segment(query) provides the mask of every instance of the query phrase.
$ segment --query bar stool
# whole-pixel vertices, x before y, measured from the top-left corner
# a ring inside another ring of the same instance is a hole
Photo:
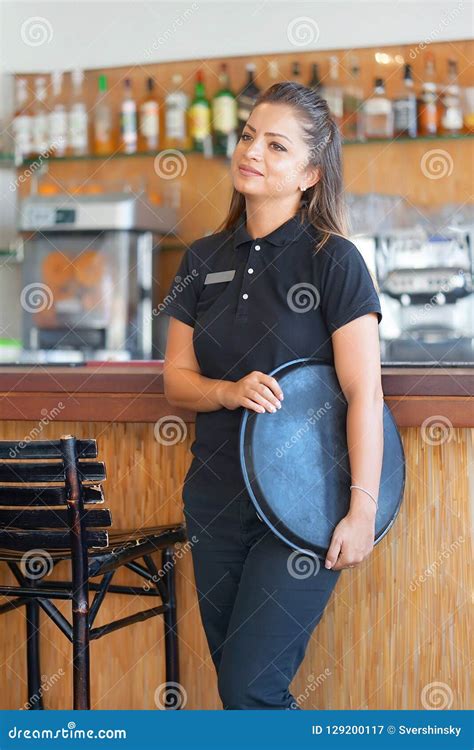
[[[140,530],[106,530],[112,522],[110,509],[96,507],[105,501],[101,484],[107,477],[103,461],[90,461],[98,456],[96,439],[78,439],[68,434],[58,440],[21,442],[0,440],[0,561],[7,563],[19,586],[0,586],[0,594],[11,600],[0,606],[0,615],[26,605],[27,634],[28,707],[42,710],[40,658],[40,610],[44,611],[73,645],[73,709],[90,709],[90,681],[89,642],[111,632],[157,615],[163,614],[166,673],[166,683],[163,695],[165,708],[180,708],[181,702],[176,691],[179,680],[175,577],[173,550],[176,544],[186,541],[185,525],[181,523],[151,527]],[[107,593],[161,597],[161,604],[94,628],[93,624]],[[139,586],[112,585],[112,579],[120,567],[128,568],[147,582]],[[60,560],[69,560],[71,564],[71,581],[43,581]],[[72,601],[71,623],[53,603],[54,599]],[[162,555],[158,569],[152,557],[158,550]],[[96,592],[89,605],[89,591]],[[89,580],[101,576],[99,583]]]

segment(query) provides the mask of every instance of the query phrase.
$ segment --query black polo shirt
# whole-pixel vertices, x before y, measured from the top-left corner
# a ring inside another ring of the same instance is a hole
[[[253,240],[247,232],[245,214],[234,230],[226,230],[195,240],[185,253],[173,282],[163,303],[162,311],[193,327],[193,345],[202,375],[210,378],[236,381],[255,369],[267,373],[285,362],[302,357],[316,357],[334,365],[331,334],[342,325],[369,312],[377,312],[379,324],[382,318],[380,302],[369,271],[361,254],[350,240],[333,236],[317,253],[314,247],[320,235],[312,225],[297,214],[268,235]],[[212,481],[241,476],[238,446],[240,420],[245,407],[234,410],[222,409],[196,413],[196,438],[191,447],[194,459],[186,478],[187,482],[198,473]]]

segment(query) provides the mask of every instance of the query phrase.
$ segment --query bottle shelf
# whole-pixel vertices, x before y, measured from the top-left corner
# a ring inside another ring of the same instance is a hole
[[[124,159],[150,157],[154,158],[161,153],[166,153],[167,149],[152,151],[139,151],[130,154],[118,151],[108,154],[95,154],[55,156],[56,155],[34,157],[24,160],[18,167],[27,166],[33,163],[40,158],[44,161],[63,162],[96,160]],[[383,138],[374,138],[363,140],[343,140],[343,146],[364,146],[372,144],[391,144],[423,142],[443,142],[474,139],[474,132],[448,135],[418,136],[414,138],[406,136],[391,139]],[[0,153],[0,164],[13,164],[13,156],[10,154],[4,154]],[[191,149],[175,149],[184,154],[202,154],[202,152]],[[210,158],[227,158],[222,154],[216,153]]]

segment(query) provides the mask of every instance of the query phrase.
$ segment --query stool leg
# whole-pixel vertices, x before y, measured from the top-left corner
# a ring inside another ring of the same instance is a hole
[[[73,582],[72,617],[73,633],[73,710],[90,710],[90,670],[89,647],[89,620],[88,587],[87,581]]]
[[[168,607],[164,614],[165,653],[166,671],[166,683],[179,683],[179,662],[176,609],[175,570],[172,548],[168,547],[162,551],[162,568],[165,573],[164,578],[168,595]],[[175,701],[169,700],[165,696],[165,705],[172,705]],[[176,695],[175,690],[170,689],[170,696]],[[180,705],[176,706],[179,710]]]
[[[40,653],[40,609],[38,604],[35,600],[31,600],[26,605],[26,612],[27,664],[28,704],[30,710],[44,710],[41,688]]]

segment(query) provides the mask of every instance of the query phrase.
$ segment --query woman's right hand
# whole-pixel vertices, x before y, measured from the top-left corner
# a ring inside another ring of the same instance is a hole
[[[248,374],[236,382],[230,381],[221,381],[221,396],[220,400],[223,407],[231,410],[235,410],[240,406],[259,412],[274,412],[282,406],[280,402],[283,398],[283,393],[276,379],[266,374],[259,371],[253,371]]]

